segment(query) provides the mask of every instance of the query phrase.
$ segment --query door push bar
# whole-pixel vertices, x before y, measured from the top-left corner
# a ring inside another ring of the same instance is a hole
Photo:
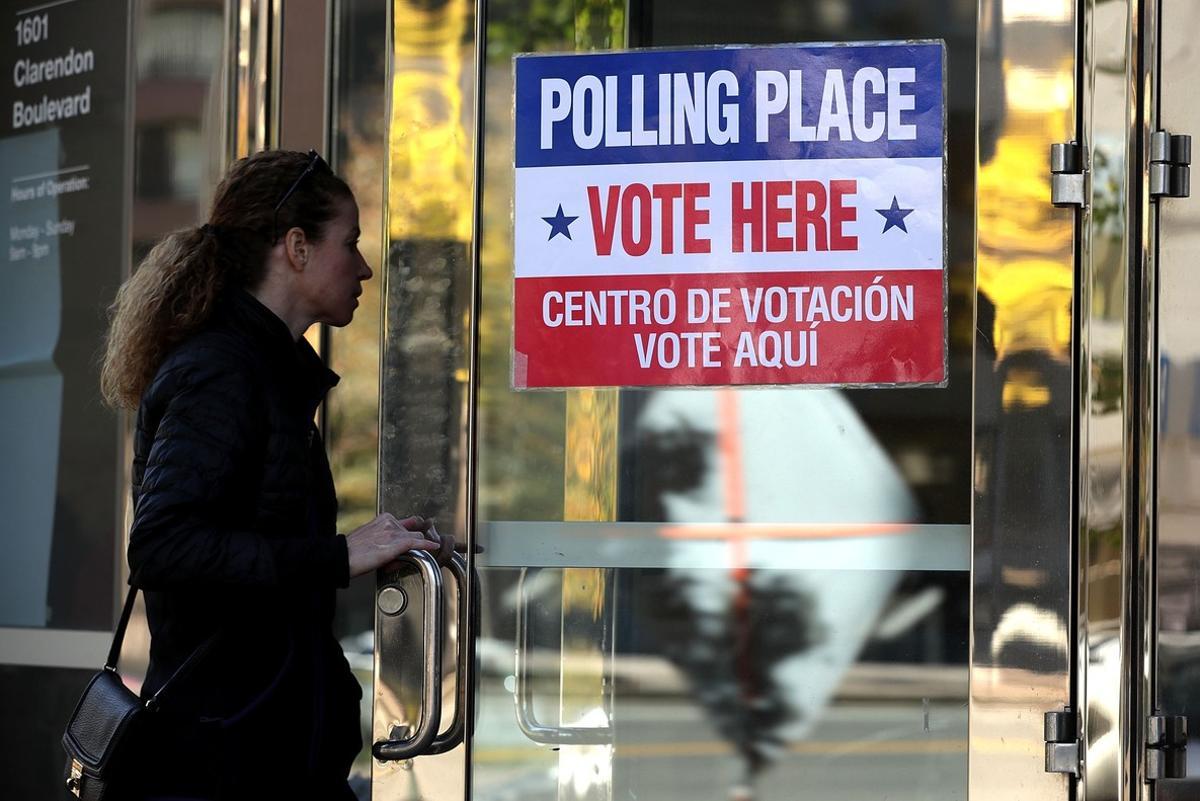
[[[531,646],[529,615],[529,604],[526,597],[525,584],[530,568],[523,568],[518,583],[516,633],[514,697],[517,723],[523,734],[534,742],[550,745],[610,745],[614,740],[611,724],[602,727],[550,726],[540,723],[535,716],[532,685],[528,673],[528,656]]]
[[[463,743],[466,731],[466,717],[468,684],[466,679],[468,651],[467,640],[472,614],[467,602],[468,596],[468,576],[466,563],[463,557],[455,553],[445,567],[450,571],[457,587],[457,606],[458,616],[456,637],[457,643],[457,661],[455,671],[455,711],[450,727],[443,733],[438,735],[423,753],[427,755],[440,754],[454,749]],[[441,694],[439,681],[439,699]],[[437,718],[440,720],[440,709]]]
[[[436,754],[451,750],[462,743],[465,735],[467,650],[465,640],[471,614],[467,604],[467,574],[465,561],[456,553],[447,565],[456,582],[459,601],[457,673],[456,677],[457,687],[454,718],[447,731],[439,735],[438,730],[442,715],[442,663],[441,634],[443,630],[443,584],[440,566],[432,555],[425,551],[408,551],[397,560],[413,565],[421,575],[424,603],[422,635],[426,644],[423,662],[421,719],[416,729],[407,737],[375,741],[372,748],[373,757],[381,761],[401,761],[425,754]],[[388,615],[400,614],[403,607],[392,599],[401,590],[393,584],[380,589],[377,600],[381,611]]]

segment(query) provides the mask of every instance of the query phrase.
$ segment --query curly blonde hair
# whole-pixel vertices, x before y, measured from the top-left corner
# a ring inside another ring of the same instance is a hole
[[[110,324],[101,374],[101,391],[106,403],[115,408],[135,408],[168,353],[207,322],[217,299],[227,287],[255,289],[264,278],[268,253],[277,240],[277,234],[299,226],[312,241],[320,241],[325,226],[336,214],[338,201],[354,197],[347,184],[325,166],[305,173],[313,158],[308,154],[290,151],[263,151],[236,162],[216,190],[208,224],[171,233],[155,246],[119,290],[110,310]],[[302,174],[306,175],[279,208],[275,207]]]

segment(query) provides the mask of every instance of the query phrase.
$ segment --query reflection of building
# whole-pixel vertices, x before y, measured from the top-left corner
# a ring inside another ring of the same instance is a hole
[[[133,259],[135,263],[164,232],[198,223],[205,211],[206,195],[221,164],[221,141],[224,123],[221,111],[224,92],[224,45],[225,9],[222,0],[181,3],[168,0],[143,0],[137,19],[134,96],[134,201],[132,223]]]

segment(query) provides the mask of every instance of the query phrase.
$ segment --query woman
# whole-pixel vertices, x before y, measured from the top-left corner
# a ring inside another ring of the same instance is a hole
[[[358,251],[358,210],[349,187],[314,153],[262,152],[236,163],[218,187],[208,224],[171,235],[154,248],[117,295],[102,376],[102,390],[110,404],[137,409],[132,478],[134,513],[128,553],[132,585],[144,590],[152,641],[143,697],[152,696],[191,656],[195,657],[162,694],[145,763],[144,798],[292,798],[353,799],[346,777],[361,744],[358,720],[360,690],[331,631],[336,589],[413,549],[436,550],[444,560],[454,545],[418,518],[382,516],[342,538],[335,531],[336,497],[314,414],[325,393],[338,382],[302,336],[313,323],[347,325],[371,271]]]

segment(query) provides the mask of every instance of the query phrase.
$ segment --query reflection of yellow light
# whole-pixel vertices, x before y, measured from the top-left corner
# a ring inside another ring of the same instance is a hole
[[[1072,17],[1072,0],[1004,0],[1002,7],[1003,20],[1005,25],[1017,22],[1055,22],[1062,23],[1070,21]]]
[[[1050,399],[1050,391],[1039,372],[1026,369],[1013,369],[1006,377],[1002,392],[1002,404],[1005,411],[1040,408],[1048,404]]]
[[[1056,261],[1064,252],[1069,254],[1073,242],[1070,211],[1054,209],[1050,204],[1049,150],[1052,143],[1064,141],[1068,138],[1070,106],[1066,105],[1053,110],[1030,112],[1007,109],[1005,130],[997,141],[992,159],[980,168],[978,193],[979,197],[980,247],[983,252],[1054,255]]]
[[[1017,259],[1006,261],[981,254],[979,261],[979,283],[995,305],[995,323],[993,332],[983,332],[990,335],[998,358],[1017,352],[1039,350],[1065,357],[1071,334],[1072,273],[1069,263],[1045,258]]]
[[[1074,80],[1072,74],[1062,69],[1049,70],[1024,67],[1011,67],[1005,66],[1005,88],[1006,102],[1010,108],[1033,112],[1052,113],[1071,106],[1074,89]]]
[[[304,337],[312,348],[319,353],[321,349],[321,326],[313,325],[305,332]]]
[[[608,521],[616,519],[618,393],[614,390],[580,389],[567,394],[565,422],[564,520]],[[609,571],[597,568],[574,568],[563,570],[562,600],[564,657],[569,651],[584,656],[603,655],[605,666],[613,658],[605,634],[611,625]],[[612,796],[613,750],[612,745],[564,746],[559,753],[558,778],[560,792],[579,799]],[[561,687],[560,715],[565,723],[575,719],[584,726],[607,727],[612,725],[602,705],[611,691],[603,665],[600,670],[563,675]],[[576,50],[623,46],[624,0],[577,0],[575,7]],[[576,622],[567,628],[568,619]]]
[[[249,4],[242,3],[239,9],[239,15],[238,19],[239,27],[239,42],[237,62],[239,67],[248,68],[250,64],[249,31],[251,22],[250,21],[251,10]]]
[[[444,3],[430,4],[401,0],[393,5],[394,37],[391,120],[389,127],[389,183],[388,230],[392,239],[453,239],[467,242],[471,234],[471,168],[470,135],[465,119],[464,70],[468,71],[472,60],[463,53],[469,19],[467,0],[448,0]]]
[[[616,431],[619,414],[618,394],[615,390],[579,389],[567,394],[564,520],[607,521],[616,519],[617,470]]]
[[[1073,65],[1065,60],[1056,69],[1034,70],[1004,65],[1007,104],[1003,131],[996,142],[994,156],[979,168],[978,179],[978,246],[977,279],[979,292],[995,305],[994,329],[982,332],[994,345],[998,360],[1017,352],[1037,350],[1065,359],[1069,356],[1071,329],[1071,304],[1074,275],[1072,211],[1050,205],[1049,149],[1052,143],[1067,141],[1072,126]],[[1037,402],[1037,393],[1006,389],[1014,403]]]

